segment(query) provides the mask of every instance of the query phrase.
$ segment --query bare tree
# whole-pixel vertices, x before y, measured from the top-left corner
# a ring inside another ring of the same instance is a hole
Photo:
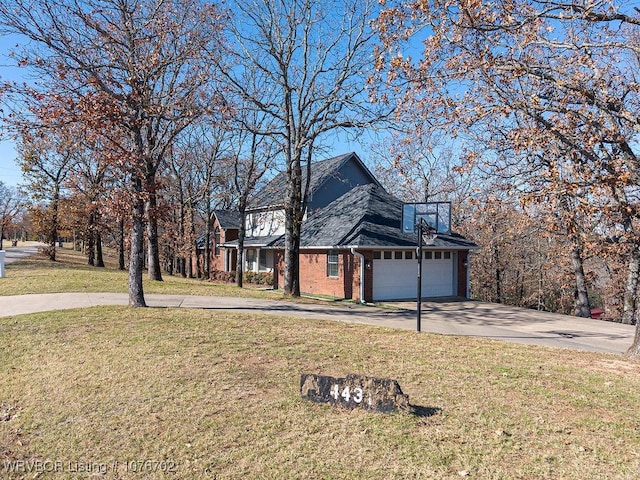
[[[178,233],[182,260],[192,256],[201,241],[195,233],[195,225],[204,226],[204,231],[200,238],[204,241],[202,257],[196,256],[196,274],[209,279],[211,270],[210,260],[211,254],[212,215],[214,208],[221,205],[225,208],[230,208],[233,196],[232,186],[233,182],[232,173],[227,166],[230,153],[230,139],[233,129],[228,127],[229,120],[225,114],[224,120],[207,116],[185,130],[173,150],[171,162],[172,178],[172,195],[179,200]],[[187,271],[181,266],[185,263],[180,259],[178,269],[183,276]]]
[[[2,182],[0,182],[0,250],[3,250],[3,240],[10,224],[18,215],[24,206],[24,201],[17,189],[6,185]]]
[[[58,240],[59,224],[59,211],[63,193],[66,187],[66,183],[75,159],[75,152],[72,139],[64,135],[51,135],[45,136],[41,134],[34,136],[24,132],[21,142],[18,147],[19,159],[26,185],[32,199],[45,205],[47,213],[46,226],[46,239],[49,244],[48,253],[50,261],[56,261],[56,244]]]
[[[85,208],[84,227],[86,244],[87,262],[90,266],[105,267],[102,246],[102,219],[106,202],[106,193],[110,188],[114,188],[113,167],[107,162],[102,161],[107,146],[99,142],[99,138],[89,135],[81,138],[75,145],[76,150],[75,154],[76,164],[71,170],[67,184],[75,200]]]
[[[377,176],[389,191],[409,202],[448,201],[460,204],[470,195],[472,180],[477,173],[472,169],[468,169],[464,160],[456,152],[455,143],[441,131],[428,125],[422,124],[390,134],[372,149]],[[455,207],[454,212],[460,210]]]
[[[80,122],[110,145],[113,155],[106,160],[114,163],[130,181],[129,188],[131,219],[129,277],[129,303],[133,306],[145,306],[142,279],[145,214],[148,214],[150,253],[150,277],[160,280],[156,217],[157,173],[178,134],[196,119],[216,106],[216,95],[210,91],[214,85],[214,57],[219,51],[220,13],[211,3],[189,0],[0,0],[0,23],[5,31],[21,34],[30,40],[26,50],[17,54],[19,61],[47,80],[35,87],[40,95],[55,95],[58,100],[56,114],[65,117],[68,122]]]
[[[268,129],[256,133],[270,136],[278,144],[287,181],[287,192],[284,200],[285,218],[285,259],[284,290],[286,295],[300,295],[299,272],[300,229],[306,206],[312,159],[328,133],[340,129],[363,127],[382,117],[379,109],[373,109],[370,102],[373,89],[367,82],[373,67],[373,35],[368,25],[377,2],[369,0],[355,2],[304,0],[242,0],[235,3],[231,34],[233,39],[231,57],[238,67],[224,70],[231,91],[268,119]]]
[[[241,128],[240,133],[234,137],[234,152],[232,156],[232,161],[234,184],[234,190],[237,197],[237,208],[240,218],[240,226],[238,236],[238,241],[236,275],[236,286],[243,288],[244,263],[244,245],[246,234],[246,211],[250,197],[255,192],[256,187],[264,176],[273,166],[274,159],[279,152],[278,148],[270,137],[256,133],[266,129],[268,120],[262,112],[247,109],[238,113],[236,121]]]
[[[462,0],[446,0],[415,3],[388,2],[379,20],[379,30],[389,50],[380,51],[379,65],[391,65],[393,78],[408,88],[405,105],[426,115],[447,118],[450,131],[472,129],[497,151],[511,151],[527,160],[551,153],[554,165],[546,170],[547,180],[558,193],[576,191],[589,202],[578,202],[580,218],[587,219],[605,212],[607,222],[618,230],[619,248],[627,254],[628,272],[625,299],[624,322],[640,324],[636,319],[640,257],[639,205],[634,195],[640,184],[637,141],[639,119],[637,86],[640,16],[630,5],[614,0],[556,2],[545,0],[521,0],[506,2],[477,2]],[[407,58],[394,49],[417,31],[427,32],[422,57],[417,61]],[[640,327],[629,355],[640,356]],[[526,162],[523,169],[533,172],[535,164]]]

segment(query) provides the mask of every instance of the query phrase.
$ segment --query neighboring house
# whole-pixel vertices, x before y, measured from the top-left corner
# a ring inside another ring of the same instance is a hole
[[[413,233],[403,233],[401,229],[402,201],[387,193],[354,152],[313,164],[307,215],[301,230],[300,265],[300,286],[303,293],[318,294],[367,302],[395,299],[415,299],[417,288],[417,254],[418,236]],[[255,198],[248,209],[245,248],[246,271],[273,272],[275,288],[283,286],[284,264],[284,239],[283,204],[285,183],[284,176],[278,175]],[[468,254],[478,246],[455,233],[438,234],[432,245],[424,246],[422,289],[424,297],[468,296]],[[216,221],[225,232],[225,242],[220,235],[220,252],[224,252],[223,269],[228,270],[235,268],[234,260],[237,241],[230,241],[234,229],[223,229],[217,216]]]

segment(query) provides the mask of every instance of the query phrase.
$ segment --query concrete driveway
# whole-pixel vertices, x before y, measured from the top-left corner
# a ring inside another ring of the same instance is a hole
[[[632,344],[635,327],[596,320],[586,319],[483,302],[469,301],[435,302],[424,301],[422,305],[422,331],[440,334],[479,337],[525,344],[618,354],[623,354]],[[416,304],[412,302],[402,302],[390,303],[382,308],[344,303],[299,303],[290,301],[227,297],[207,297],[176,295],[149,295],[145,297],[150,307],[191,308],[280,315],[374,325],[382,327],[416,330]],[[128,305],[127,294],[109,293],[62,293],[58,294],[39,294],[19,296],[0,296],[0,317],[73,308],[83,308],[99,305]]]
[[[539,311],[486,302],[472,301],[458,302],[422,302],[422,330],[437,333],[481,337],[533,345],[540,345],[581,350],[622,354],[632,345],[636,327],[622,324]],[[415,317],[416,311],[415,303],[397,302],[394,306],[411,310]]]

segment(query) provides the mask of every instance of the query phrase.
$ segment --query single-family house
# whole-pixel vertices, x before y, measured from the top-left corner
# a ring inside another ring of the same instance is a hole
[[[415,232],[402,232],[403,202],[386,191],[354,152],[313,164],[310,182],[310,192],[306,217],[301,230],[300,261],[300,285],[302,293],[319,294],[365,302],[395,299],[415,299],[417,288],[417,256],[418,236]],[[285,177],[279,174],[251,201],[246,218],[247,236],[245,243],[245,271],[273,273],[274,287],[281,287],[284,282],[284,200]],[[443,228],[433,241],[423,249],[422,293],[424,297],[468,296],[469,273],[468,266],[468,254],[478,246],[461,236]],[[217,214],[215,223],[220,229],[220,236],[215,236],[213,249],[221,258],[216,264],[227,270],[235,269],[237,241],[230,239],[237,236],[238,224],[220,222],[225,214]]]

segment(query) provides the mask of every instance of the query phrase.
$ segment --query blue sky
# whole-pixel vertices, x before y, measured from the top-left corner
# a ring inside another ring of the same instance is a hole
[[[15,160],[17,156],[13,142],[7,141],[2,141],[0,144],[0,181],[6,185],[16,187],[21,181],[22,177],[20,168],[16,165]]]
[[[10,140],[5,138],[5,131],[0,123],[0,181],[6,185],[15,186],[22,180],[21,171],[15,161],[17,154],[14,143]],[[23,72],[19,68],[14,66],[14,62],[8,57],[8,53],[13,49],[19,41],[16,36],[0,36],[0,82],[12,80],[18,80],[22,78]]]
[[[0,181],[8,186],[17,187],[22,181],[21,169],[16,162],[18,155],[13,141],[7,137],[0,122]],[[8,54],[20,42],[17,36],[0,36],[0,82],[12,80],[24,80],[25,71],[14,66],[14,60],[8,58]],[[368,163],[369,159],[368,149],[358,141],[351,140],[346,134],[337,133],[329,138],[323,146],[325,147],[323,157],[324,158],[354,151],[359,155],[362,160]],[[363,140],[367,140],[367,134]]]

